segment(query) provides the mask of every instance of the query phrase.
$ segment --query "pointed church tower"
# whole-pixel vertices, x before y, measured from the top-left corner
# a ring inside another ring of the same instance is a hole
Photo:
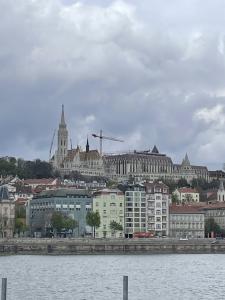
[[[68,132],[65,121],[64,110],[64,105],[62,105],[61,120],[58,131],[58,141],[57,158],[57,162],[59,168],[60,166],[67,155],[68,147]]]
[[[87,138],[86,149],[86,153],[90,152],[89,151],[89,145],[88,136]]]
[[[183,160],[181,165],[183,169],[187,169],[185,170],[191,169],[191,165],[187,154],[186,152],[185,158]]]

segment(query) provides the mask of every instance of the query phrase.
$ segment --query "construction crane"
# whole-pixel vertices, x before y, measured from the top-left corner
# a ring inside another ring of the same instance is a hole
[[[51,154],[53,145],[56,132],[56,130],[55,128],[54,132],[51,143],[50,147],[49,156],[49,162],[51,159]]]
[[[91,135],[95,138],[99,138],[100,142],[100,154],[102,157],[102,140],[104,139],[114,141],[120,142],[124,142],[123,140],[111,137],[103,136],[102,134],[102,130],[100,130],[100,135],[94,134]]]

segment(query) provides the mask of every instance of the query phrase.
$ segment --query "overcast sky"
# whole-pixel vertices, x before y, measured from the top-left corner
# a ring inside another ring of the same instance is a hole
[[[54,130],[60,121],[61,105],[65,104],[65,117],[73,145],[85,146],[86,136],[90,136],[90,147],[95,148],[100,145],[90,135],[98,132],[102,128],[105,135],[124,139],[124,143],[104,141],[103,151],[108,152],[139,149],[152,149],[155,143],[160,151],[170,156],[178,164],[187,152],[192,164],[206,165],[211,169],[221,168],[225,160],[225,0],[130,0],[125,1],[97,0],[19,0],[0,0],[0,156],[11,155],[28,159],[48,159],[50,145]]]

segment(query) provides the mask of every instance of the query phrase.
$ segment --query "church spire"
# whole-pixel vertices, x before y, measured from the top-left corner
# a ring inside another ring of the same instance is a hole
[[[89,145],[88,136],[87,138],[86,149],[86,153],[90,152],[89,151]]]
[[[64,110],[64,106],[62,103],[62,107],[61,120],[61,124],[65,125],[65,121]]]
[[[183,160],[182,165],[186,166],[190,166],[190,162],[187,154],[186,152],[185,158]]]

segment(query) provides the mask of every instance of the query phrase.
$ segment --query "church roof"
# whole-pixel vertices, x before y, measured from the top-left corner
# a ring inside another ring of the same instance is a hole
[[[81,161],[92,160],[97,160],[101,158],[100,154],[99,154],[98,150],[89,150],[88,152],[84,151],[80,151],[80,149],[79,148],[75,148],[77,149],[68,150],[68,153],[66,159],[65,157],[65,161],[72,161],[77,153],[78,155],[79,153],[79,157]]]

